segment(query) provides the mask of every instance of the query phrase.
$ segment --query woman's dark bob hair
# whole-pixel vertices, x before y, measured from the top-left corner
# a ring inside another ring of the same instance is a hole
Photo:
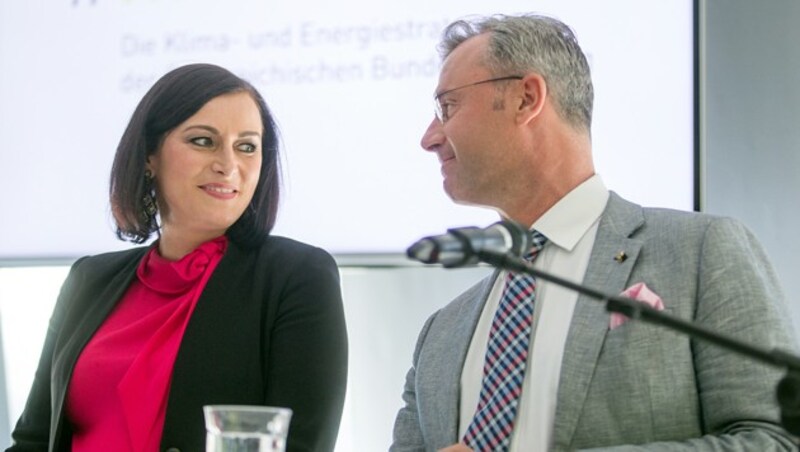
[[[229,93],[248,92],[259,108],[263,127],[261,172],[252,200],[240,218],[225,233],[232,241],[245,246],[255,246],[270,232],[275,223],[279,201],[280,179],[277,127],[263,98],[251,84],[221,67],[208,64],[191,64],[174,69],[159,79],[139,102],[119,143],[112,167],[110,183],[110,201],[119,239],[142,243],[149,239],[154,232],[158,233],[159,228],[154,216],[145,215],[145,198],[152,194],[153,188],[145,176],[145,165],[148,157],[156,153],[168,133],[193,115],[212,99]]]

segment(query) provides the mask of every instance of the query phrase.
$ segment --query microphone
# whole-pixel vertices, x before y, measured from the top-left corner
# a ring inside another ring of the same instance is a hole
[[[493,224],[483,229],[476,227],[465,227],[448,229],[447,234],[425,237],[412,244],[407,250],[407,256],[424,263],[438,263],[447,268],[477,264],[480,260],[477,254],[483,251],[491,251],[504,254],[510,252],[517,256],[521,256],[531,248],[532,244],[531,234],[527,229],[515,222],[505,220]]]

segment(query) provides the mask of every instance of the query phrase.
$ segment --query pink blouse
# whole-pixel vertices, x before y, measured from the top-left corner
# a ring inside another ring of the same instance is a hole
[[[73,452],[95,452],[112,450],[122,452],[157,452],[160,444],[173,366],[182,337],[197,301],[214,269],[221,259],[227,246],[227,239],[223,236],[205,243],[178,261],[169,261],[159,256],[155,246],[146,254],[137,270],[137,276],[123,297],[83,350],[76,363],[67,393],[66,412],[73,430],[72,448]]]

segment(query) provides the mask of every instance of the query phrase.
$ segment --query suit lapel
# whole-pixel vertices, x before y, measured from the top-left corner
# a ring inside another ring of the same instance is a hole
[[[558,392],[554,431],[556,449],[568,448],[578,423],[608,328],[609,318],[604,303],[585,295],[579,295],[565,346]],[[600,222],[583,284],[588,287],[615,295],[623,291],[638,257],[642,243],[629,237],[644,223],[641,207],[623,200],[612,192]],[[621,252],[625,253],[626,259],[614,259]]]
[[[439,447],[444,447],[459,441],[458,435],[461,374],[474,331],[488,296],[495,282],[498,272],[494,272],[491,276],[486,278],[456,299],[439,313],[431,326],[426,344],[430,344],[431,349],[422,351],[418,363],[418,399],[421,406],[420,413],[432,413],[421,420],[431,436],[431,442]]]

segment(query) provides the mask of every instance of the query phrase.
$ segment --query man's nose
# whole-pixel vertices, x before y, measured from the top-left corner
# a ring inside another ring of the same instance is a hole
[[[428,151],[435,151],[444,142],[445,138],[443,131],[442,124],[436,117],[434,117],[423,135],[420,143],[422,148]]]

